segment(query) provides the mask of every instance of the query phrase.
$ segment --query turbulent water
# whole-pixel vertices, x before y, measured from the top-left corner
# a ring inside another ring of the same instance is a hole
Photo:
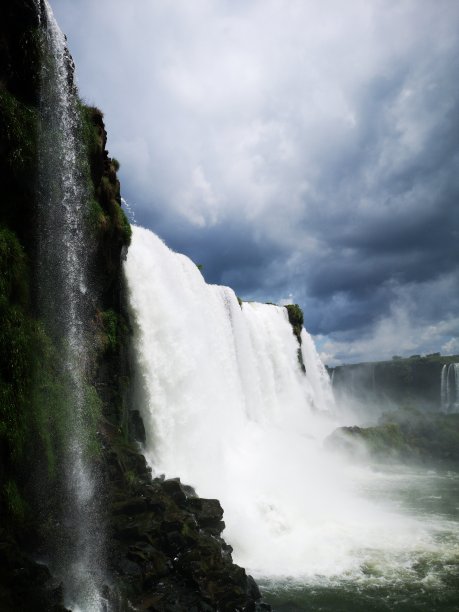
[[[225,510],[225,537],[234,548],[234,559],[261,580],[266,592],[282,610],[301,610],[317,596],[318,607],[325,610],[359,609],[338,602],[350,588],[356,601],[356,592],[377,589],[384,601],[384,589],[435,588],[444,579],[435,568],[453,566],[453,576],[458,563],[458,530],[451,513],[444,515],[415,510],[400,497],[417,484],[427,498],[430,490],[421,477],[379,473],[347,464],[342,457],[329,454],[323,449],[323,440],[337,425],[328,377],[318,357],[311,337],[303,329],[301,349],[307,372],[304,376],[297,358],[298,343],[288,322],[286,308],[254,303],[239,303],[232,289],[206,284],[199,270],[189,259],[168,249],[158,237],[145,229],[135,228],[125,268],[131,309],[135,326],[135,351],[137,360],[138,394],[147,431],[146,455],[155,473],[181,477],[185,483],[194,485],[199,495],[219,498]]]
[[[265,596],[278,612],[293,612],[307,610],[320,610],[324,612],[382,612],[394,610],[398,612],[459,612],[459,531],[457,522],[459,511],[459,474],[454,472],[439,473],[417,469],[409,469],[405,466],[393,466],[391,472],[384,467],[369,474],[362,470],[354,476],[360,492],[379,504],[383,498],[399,514],[409,517],[417,522],[417,530],[412,535],[411,546],[407,547],[388,541],[385,547],[364,546],[354,551],[359,563],[351,572],[338,572],[334,575],[328,576],[313,574],[299,580],[292,578],[285,580],[261,578],[260,584]]]
[[[43,35],[44,60],[41,78],[41,126],[39,184],[39,304],[48,330],[61,344],[62,367],[68,380],[67,451],[64,458],[62,485],[63,492],[60,525],[56,530],[55,557],[51,562],[64,582],[66,602],[75,609],[100,610],[102,605],[98,585],[102,573],[101,534],[95,497],[95,477],[86,461],[88,390],[85,380],[90,355],[88,306],[90,299],[88,256],[90,252],[84,212],[88,201],[87,180],[84,169],[80,119],[77,96],[73,83],[73,76],[65,39],[56,22],[48,1],[37,1]]]

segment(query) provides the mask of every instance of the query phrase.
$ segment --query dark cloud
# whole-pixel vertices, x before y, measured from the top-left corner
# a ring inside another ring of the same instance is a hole
[[[156,231],[163,239],[167,237],[167,243],[169,247],[178,252],[186,253],[195,263],[203,264],[203,273],[207,282],[232,286],[239,295],[246,296],[262,281],[263,269],[273,261],[284,261],[285,253],[279,246],[265,241],[254,235],[250,227],[239,224],[236,220],[232,220],[226,224],[210,228],[197,228],[191,227],[187,224],[175,224],[171,227],[167,219],[150,218],[148,214],[144,214],[140,220],[145,227],[154,227]]]
[[[195,0],[126,3],[119,0],[55,0],[54,6],[76,60],[82,94],[105,109],[112,153],[120,160],[124,196],[135,209],[138,222],[155,230],[170,246],[203,264],[207,281],[231,285],[243,298],[270,301],[295,300],[303,306],[308,329],[317,335],[326,359],[359,359],[427,351],[459,351],[459,327],[456,316],[459,300],[459,79],[459,5],[455,0],[303,1],[250,0],[246,2]]]

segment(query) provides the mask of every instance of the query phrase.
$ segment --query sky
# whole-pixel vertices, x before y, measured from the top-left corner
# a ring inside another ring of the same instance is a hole
[[[303,308],[306,328],[313,334],[324,361],[329,365],[435,352],[459,353],[459,2],[453,0],[155,0],[50,0],[76,63],[78,84],[83,100],[104,110],[110,154],[119,160],[122,194],[139,224],[154,230],[171,247],[201,264],[207,282],[230,285],[242,299],[281,303],[298,303]]]

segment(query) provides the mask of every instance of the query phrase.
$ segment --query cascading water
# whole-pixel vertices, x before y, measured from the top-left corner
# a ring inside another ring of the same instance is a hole
[[[298,346],[284,308],[254,303],[239,304],[232,289],[206,284],[195,264],[182,255],[171,252],[158,237],[147,230],[135,227],[125,267],[131,309],[135,326],[135,350],[138,363],[139,393],[147,434],[146,455],[155,473],[181,477],[183,481],[196,487],[199,495],[219,498],[225,511],[226,538],[234,548],[234,559],[259,577],[289,576],[300,581],[340,578],[358,581],[371,575],[366,568],[385,565],[394,580],[409,567],[420,546],[435,550],[433,531],[411,516],[397,511],[384,501],[373,502],[360,494],[364,484],[380,482],[369,470],[352,467],[323,449],[323,438],[338,425],[332,417],[330,383],[309,334],[302,332],[302,352],[307,374],[303,375],[297,359]]]
[[[90,391],[86,381],[90,348],[88,337],[89,321],[89,307],[91,296],[89,265],[90,242],[86,231],[85,210],[88,200],[87,184],[77,95],[73,82],[72,66],[65,39],[56,22],[47,0],[36,1],[43,33],[44,59],[41,80],[40,109],[41,113],[39,189],[40,196],[38,253],[39,269],[39,303],[48,331],[58,342],[62,352],[63,370],[68,381],[66,402],[68,407],[66,449],[63,461],[61,523],[57,531],[53,563],[57,574],[63,577],[66,603],[75,610],[96,611],[103,609],[103,602],[99,593],[102,576],[102,537],[95,496],[96,477],[87,460],[87,412],[90,407]]]
[[[441,375],[441,408],[442,412],[446,412],[447,398],[447,376],[448,366],[449,365],[445,364],[442,366]]]
[[[452,363],[448,364],[444,364],[441,373],[441,410],[445,413],[454,413],[459,412],[459,363]]]

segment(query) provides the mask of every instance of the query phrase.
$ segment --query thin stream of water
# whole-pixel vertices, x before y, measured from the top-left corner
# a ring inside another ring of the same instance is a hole
[[[54,566],[64,583],[66,603],[70,607],[97,612],[103,607],[100,589],[103,573],[103,535],[95,496],[96,476],[87,459],[87,412],[90,408],[88,394],[87,375],[90,356],[89,325],[89,308],[91,297],[89,258],[91,252],[85,212],[89,196],[85,171],[81,121],[76,89],[73,84],[72,62],[66,47],[66,39],[57,24],[48,0],[42,0],[38,5],[44,45],[44,60],[42,69],[40,106],[41,116],[39,187],[40,198],[38,259],[39,263],[39,303],[48,331],[61,346],[62,368],[68,379],[67,447],[63,461],[63,494],[59,529],[56,534]]]

